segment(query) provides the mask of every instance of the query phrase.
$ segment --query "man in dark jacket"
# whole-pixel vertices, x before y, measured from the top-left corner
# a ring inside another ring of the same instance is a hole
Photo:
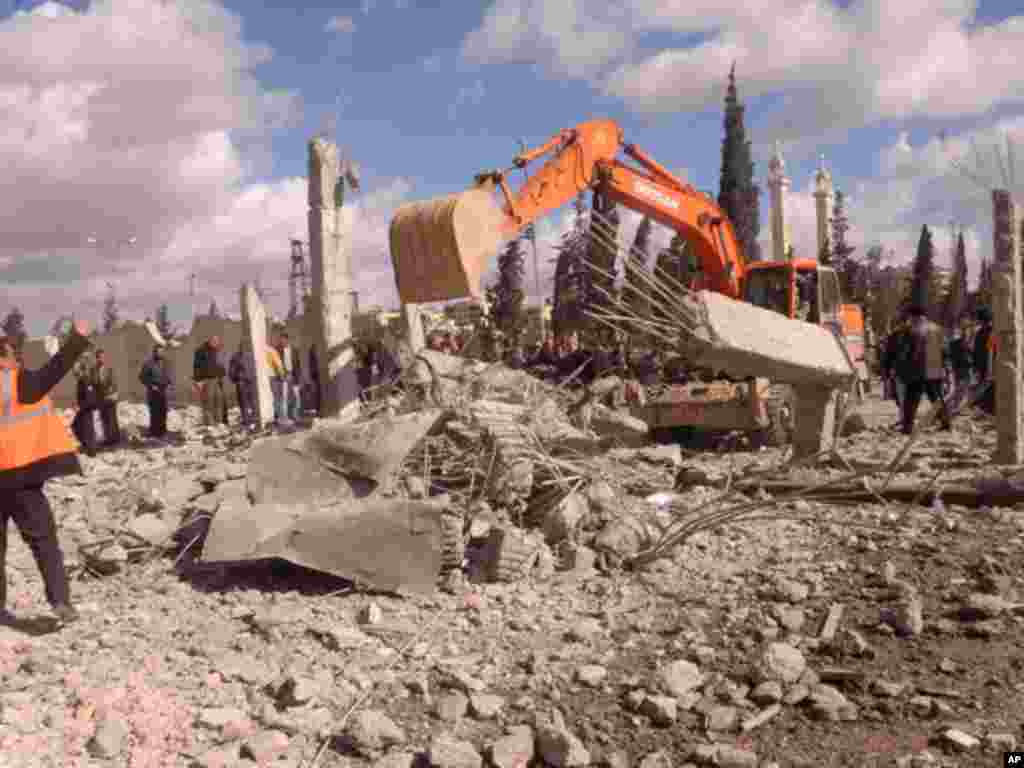
[[[256,386],[255,375],[243,344],[241,343],[231,358],[228,369],[228,378],[235,385],[240,413],[240,423],[244,426],[249,425],[255,421],[256,413]]]
[[[906,399],[903,405],[902,429],[905,434],[912,433],[918,407],[923,396],[927,396],[933,407],[937,407],[942,428],[948,431],[951,427],[950,418],[943,391],[943,359],[944,341],[942,329],[929,320],[922,307],[914,306],[909,309],[910,318],[909,333],[909,355],[903,376],[906,383]]]
[[[47,395],[72,368],[78,358],[89,347],[88,326],[84,321],[73,321],[71,334],[63,347],[40,369],[33,371],[22,369],[16,358],[14,339],[0,336],[0,618],[9,623],[15,618],[6,610],[6,585],[5,566],[8,519],[13,519],[23,539],[31,551],[44,581],[47,599],[59,621],[65,623],[78,619],[78,613],[71,603],[69,586],[58,538],[54,515],[43,489],[44,482],[53,478],[81,472],[74,440]]]
[[[974,337],[974,341],[972,353],[972,360],[978,383],[984,383],[989,377],[989,371],[990,353],[989,344],[992,332],[992,319],[990,311],[985,307],[979,307],[976,313],[978,327]]]
[[[95,415],[98,408],[98,398],[95,387],[84,366],[76,367],[76,394],[77,410],[71,425],[71,430],[86,454],[91,457],[95,456],[97,448],[97,441],[95,425]]]
[[[171,384],[171,380],[166,368],[162,347],[156,346],[153,351],[152,356],[144,365],[140,374],[140,380],[146,389],[146,396],[150,425],[149,436],[156,438],[161,438],[165,436],[167,431],[166,424],[168,408],[168,400],[167,391]]]
[[[202,407],[204,426],[211,426],[221,423],[226,423],[226,412],[223,387],[223,380],[226,374],[221,358],[221,340],[219,336],[212,336],[207,342],[197,348],[194,357],[193,389],[200,399]]]

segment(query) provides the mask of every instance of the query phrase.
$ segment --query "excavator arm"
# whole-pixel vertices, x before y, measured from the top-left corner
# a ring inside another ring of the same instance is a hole
[[[620,125],[604,118],[583,123],[560,132],[540,147],[519,153],[509,169],[478,174],[474,190],[427,203],[413,203],[398,210],[391,226],[391,251],[402,301],[433,301],[479,294],[479,278],[484,268],[482,261],[492,259],[502,240],[511,239],[531,223],[566,204],[587,188],[596,189],[613,201],[641,213],[679,233],[695,253],[702,275],[697,287],[739,298],[746,263],[731,223],[714,201],[685,183],[634,145],[625,143]],[[524,168],[548,155],[552,155],[514,193],[508,183],[508,172]],[[501,188],[505,203],[493,216],[480,201],[491,194],[492,184]],[[446,287],[427,288],[428,261],[442,262],[434,268],[436,287],[446,281]],[[616,159],[621,151],[640,167],[634,167]],[[452,273],[464,276],[462,281],[451,281]]]

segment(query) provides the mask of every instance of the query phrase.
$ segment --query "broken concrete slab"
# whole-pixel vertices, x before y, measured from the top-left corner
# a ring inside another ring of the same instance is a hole
[[[252,445],[246,485],[249,496],[255,504],[268,503],[299,503],[315,505],[330,504],[342,499],[355,497],[354,484],[314,458],[301,454],[290,447],[294,437],[284,436],[259,440]]]
[[[214,519],[204,544],[202,558],[205,563],[229,563],[276,558],[383,590],[427,594],[434,591],[440,572],[442,557],[442,510],[435,504],[405,500],[374,499],[358,502],[344,502],[326,506],[298,503],[263,503],[247,509],[236,506],[221,510]]]
[[[437,408],[399,416],[383,415],[371,421],[354,424],[337,425],[325,424],[292,440],[289,446],[291,450],[318,461],[342,474],[371,480],[379,485],[389,482],[417,443],[442,420],[444,413]]]
[[[254,374],[255,390],[253,399],[257,424],[263,427],[274,420],[273,399],[270,384],[270,375],[266,352],[268,345],[266,336],[267,324],[266,310],[254,286],[246,282],[241,288],[240,302],[242,309],[242,352],[246,359],[247,367]]]

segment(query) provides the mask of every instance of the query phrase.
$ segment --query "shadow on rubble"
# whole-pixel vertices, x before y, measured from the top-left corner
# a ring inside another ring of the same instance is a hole
[[[0,627],[31,637],[40,637],[58,632],[63,627],[55,617],[40,615],[28,617],[13,617],[0,619]]]
[[[239,590],[256,590],[267,593],[285,593],[294,592],[310,597],[354,591],[355,585],[351,581],[300,566],[279,558],[272,558],[242,562],[235,564],[206,564],[193,557],[186,556],[176,567],[179,576],[197,590],[203,592],[224,593]]]

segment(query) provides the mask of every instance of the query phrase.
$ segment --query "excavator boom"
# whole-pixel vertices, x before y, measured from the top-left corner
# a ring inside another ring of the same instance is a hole
[[[635,146],[624,143],[622,130],[615,121],[604,119],[586,122],[562,131],[540,147],[518,154],[512,168],[523,168],[547,155],[553,155],[513,193],[508,185],[505,170],[479,174],[475,188],[440,199],[406,205],[397,210],[390,229],[391,253],[402,302],[426,302],[480,295],[480,278],[502,242],[515,236],[529,224],[572,201],[582,191],[594,187],[619,204],[639,212],[678,232],[695,252],[705,282],[700,286],[738,299],[745,261],[731,224],[715,202],[682,181]],[[505,204],[499,208],[493,201],[494,184],[502,190]],[[637,169],[616,159],[621,151],[641,166]]]

